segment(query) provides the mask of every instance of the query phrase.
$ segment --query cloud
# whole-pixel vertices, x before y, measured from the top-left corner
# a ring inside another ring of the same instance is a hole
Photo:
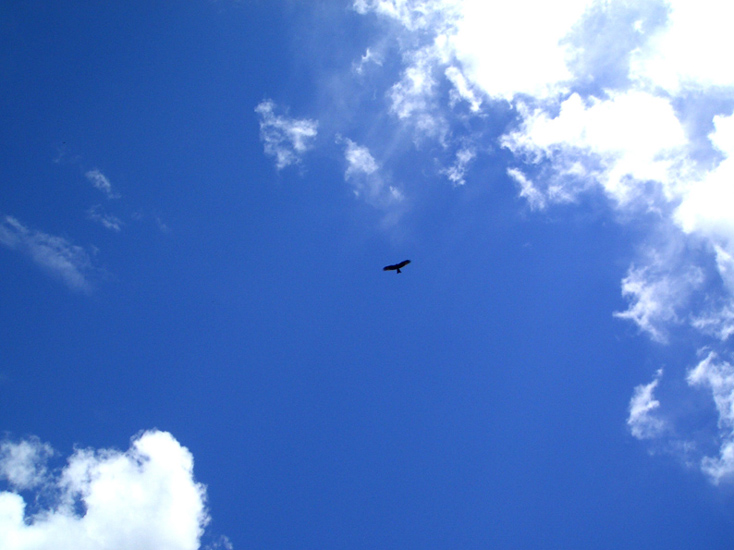
[[[630,401],[627,423],[633,436],[639,439],[649,439],[657,437],[667,428],[666,424],[664,420],[655,414],[658,410],[660,406],[660,402],[654,398],[654,390],[656,389],[663,374],[662,368],[656,374],[654,379],[650,383],[637,386],[634,390],[633,396]]]
[[[346,143],[344,153],[347,166],[344,177],[346,181],[352,185],[355,196],[362,198],[374,206],[385,208],[396,205],[404,200],[404,194],[396,187],[387,183],[384,177],[379,170],[379,166],[367,147],[359,145],[350,139],[338,137],[337,143]]]
[[[716,483],[726,480],[731,480],[734,476],[734,366],[728,362],[720,360],[715,352],[710,352],[697,366],[688,373],[687,380],[691,386],[707,389],[711,392],[718,415],[718,429],[719,455],[715,457],[704,457],[701,462],[701,469]]]
[[[167,432],[149,431],[134,438],[129,451],[79,449],[69,458],[65,467],[52,478],[47,478],[37,491],[54,495],[53,504],[30,515],[22,495],[12,491],[0,492],[0,547],[9,550],[75,550],[80,549],[93,550],[133,548],[137,550],[193,550],[198,548],[203,531],[210,518],[205,507],[206,494],[205,487],[193,478],[193,455]],[[20,451],[25,444],[36,449],[38,441],[16,443],[4,443],[2,447],[15,457],[16,471],[31,471],[30,478],[46,478],[42,455]],[[28,485],[17,484],[18,477],[5,476],[13,490],[27,489]],[[223,548],[231,547],[223,538]]]
[[[634,321],[642,331],[647,332],[653,340],[664,343],[668,340],[666,327],[682,321],[677,311],[684,308],[693,292],[700,288],[704,282],[704,276],[701,268],[694,266],[684,268],[671,266],[662,256],[654,251],[644,267],[630,267],[627,275],[622,281],[622,295],[631,302],[627,310],[613,313],[615,317]]]
[[[54,454],[50,445],[42,443],[37,437],[15,443],[7,441],[0,443],[0,478],[6,479],[10,485],[20,490],[32,489],[45,481],[47,477],[46,462],[48,458]]]
[[[270,100],[265,100],[254,109],[260,118],[260,137],[264,144],[265,153],[276,158],[276,166],[279,171],[289,165],[299,163],[301,158],[306,151],[311,148],[317,133],[318,121],[307,119],[298,119],[276,114],[276,105]]]
[[[679,181],[678,174],[682,162],[681,149],[686,143],[683,128],[668,100],[639,92],[632,91],[623,93],[612,93],[609,98],[602,100],[593,97],[585,100],[575,93],[562,102],[557,116],[549,115],[543,108],[529,109],[520,103],[523,122],[520,128],[503,136],[502,145],[532,166],[547,162],[552,184],[563,186],[567,195],[571,197],[588,189],[593,185],[600,185],[608,195],[623,208],[636,199],[645,201],[655,198],[646,196],[648,181],[658,182],[666,196],[672,196]]]
[[[476,156],[476,150],[472,147],[466,147],[457,151],[455,163],[448,168],[441,171],[442,174],[446,175],[451,182],[455,185],[465,185],[465,176],[468,170],[468,167],[471,162]]]
[[[635,50],[632,57],[630,70],[632,78],[653,86],[662,88],[671,95],[679,94],[686,89],[704,90],[719,87],[734,87],[734,74],[726,68],[734,43],[730,23],[734,14],[734,8],[730,4],[711,0],[673,0],[669,2],[648,2],[652,4],[662,4],[668,7],[666,25],[656,28],[643,48]]]
[[[383,63],[382,56],[374,51],[368,47],[365,52],[365,54],[361,57],[359,62],[353,63],[353,69],[357,74],[362,75],[364,72],[366,64],[373,63],[381,67]]]
[[[86,178],[91,182],[94,187],[104,193],[108,199],[117,199],[121,196],[113,191],[111,181],[98,169],[96,168],[85,173]]]
[[[6,216],[0,223],[0,243],[9,249],[16,250],[27,255],[40,267],[45,271],[61,280],[72,290],[90,292],[92,287],[88,277],[93,268],[91,259],[87,252],[79,246],[73,244],[64,238],[29,229],[12,216]]]
[[[631,322],[660,345],[679,337],[698,347],[702,339],[730,354],[734,324],[734,74],[729,68],[734,36],[730,29],[734,6],[714,0],[597,0],[490,2],[482,0],[354,0],[353,9],[362,15],[382,18],[397,47],[400,72],[384,89],[385,113],[419,137],[413,141],[420,148],[428,139],[456,155],[454,164],[440,171],[456,184],[465,183],[473,151],[486,150],[490,136],[479,121],[509,110],[516,117],[499,134],[498,142],[513,158],[506,172],[532,210],[545,211],[559,204],[584,204],[581,198],[590,192],[606,197],[618,223],[632,225],[639,236],[635,257],[620,285],[627,308],[612,315]],[[729,364],[712,358],[688,377],[690,388],[710,389],[724,426],[718,456],[701,459],[701,470],[716,481],[729,479],[734,464],[734,439],[724,410],[731,405],[728,382]],[[668,438],[688,454],[690,439],[683,425],[671,425],[686,414],[682,407],[662,429],[659,412],[664,400],[652,397],[661,380],[661,372],[651,383],[634,389],[628,422],[633,435],[646,439]],[[666,379],[683,374],[668,368]],[[383,58],[386,68],[395,60]]]
[[[95,205],[88,210],[87,213],[89,219],[98,223],[106,228],[116,232],[120,232],[122,227],[125,224],[118,218],[111,214],[101,212],[101,205]]]

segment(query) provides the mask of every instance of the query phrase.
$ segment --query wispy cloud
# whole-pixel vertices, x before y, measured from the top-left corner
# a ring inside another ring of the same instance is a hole
[[[701,462],[701,468],[716,483],[725,480],[731,480],[734,476],[734,366],[726,361],[720,360],[715,352],[709,352],[707,356],[694,368],[688,373],[687,380],[691,386],[710,390],[718,415],[718,433],[719,455],[715,457],[704,457]]]
[[[360,58],[359,62],[354,62],[352,66],[354,71],[361,76],[364,73],[365,67],[370,64],[374,64],[381,67],[383,63],[382,56],[374,51],[373,51],[369,46],[366,50],[364,55]]]
[[[470,164],[476,156],[476,150],[472,147],[466,147],[457,151],[455,161],[453,165],[441,171],[454,185],[465,185],[465,176],[468,170]]]
[[[122,227],[125,224],[119,218],[111,214],[103,212],[101,205],[95,205],[86,212],[89,219],[98,223],[106,228],[116,232],[120,232]]]
[[[193,478],[193,455],[167,432],[148,431],[134,439],[128,451],[80,449],[75,452],[62,470],[51,477],[46,470],[45,461],[49,447],[34,440],[2,444],[2,450],[10,459],[11,469],[0,470],[14,491],[0,492],[0,507],[3,511],[0,532],[0,547],[49,549],[64,548],[84,548],[92,550],[119,548],[190,550],[198,548],[203,531],[210,519],[205,506],[206,495],[205,487]],[[38,493],[56,497],[49,506],[32,515],[26,515],[24,498],[14,490],[26,490],[34,487]],[[228,539],[222,538],[219,548],[231,548]]]
[[[314,120],[306,119],[298,119],[276,114],[276,104],[270,100],[265,100],[254,109],[260,118],[260,137],[264,144],[265,153],[276,158],[276,166],[278,170],[282,169],[290,165],[299,163],[304,153],[310,149],[317,134],[318,123]]]
[[[359,145],[350,139],[341,137],[336,141],[345,143],[344,153],[347,166],[345,173],[345,180],[353,186],[355,196],[362,198],[374,206],[385,208],[396,205],[403,201],[404,195],[397,186],[392,185],[387,182],[384,175],[380,173],[379,166],[367,147]]]
[[[99,169],[95,168],[86,172],[85,177],[91,182],[94,187],[102,192],[109,199],[116,199],[121,197],[121,195],[115,192],[110,181]]]
[[[77,291],[88,292],[92,289],[88,276],[93,269],[92,261],[89,255],[82,247],[73,244],[64,238],[29,229],[16,219],[7,215],[0,223],[0,244],[10,249],[16,250],[27,255],[40,267],[50,274],[60,279],[70,288]]]
[[[656,414],[660,406],[660,402],[654,398],[654,390],[656,389],[663,374],[662,369],[657,372],[655,377],[650,383],[637,386],[634,390],[633,396],[630,401],[628,418],[627,423],[633,436],[639,439],[649,439],[657,437],[666,429],[666,422]]]

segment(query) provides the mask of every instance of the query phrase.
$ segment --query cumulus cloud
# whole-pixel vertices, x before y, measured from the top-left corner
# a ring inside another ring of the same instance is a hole
[[[77,291],[87,292],[91,291],[91,284],[89,280],[89,274],[93,269],[91,258],[87,252],[81,247],[73,244],[64,238],[29,229],[15,218],[7,215],[0,223],[0,244],[6,247],[23,253],[30,257],[35,263],[45,271],[61,280],[70,288]]]
[[[265,100],[254,109],[260,118],[260,137],[264,145],[265,153],[275,157],[277,170],[282,169],[290,165],[299,163],[304,153],[310,149],[317,134],[318,123],[314,120],[306,119],[298,119],[276,114],[276,104],[270,100]]]
[[[120,198],[120,195],[113,191],[112,184],[110,181],[99,169],[95,168],[86,172],[85,175],[87,179],[91,182],[94,187],[104,193],[108,199],[115,199]]]
[[[530,164],[539,164],[545,161],[550,164],[553,184],[562,184],[570,196],[586,190],[589,186],[599,184],[622,208],[635,199],[648,200],[646,182],[656,181],[670,197],[678,181],[677,175],[681,165],[680,150],[686,143],[684,131],[669,101],[643,93],[631,91],[619,94],[613,93],[608,99],[600,100],[592,97],[585,101],[577,94],[573,94],[560,104],[560,113],[556,116],[550,115],[541,108],[530,110],[520,105],[523,121],[521,128],[502,137],[502,145]]]
[[[637,386],[630,401],[628,418],[627,423],[633,436],[639,439],[650,439],[659,436],[666,428],[666,422],[656,414],[660,406],[660,402],[654,398],[654,391],[658,385],[663,373],[662,369],[656,373],[655,377],[650,383]]]
[[[38,448],[38,442],[4,443],[3,450],[13,457],[11,472],[31,472],[8,475],[6,469],[2,472],[13,490],[0,492],[0,547],[9,550],[75,550],[79,549],[198,550],[202,532],[210,519],[205,506],[205,487],[193,478],[193,455],[167,432],[148,431],[135,438],[128,451],[79,449],[71,456],[63,469],[51,479],[45,473],[42,453],[24,451],[25,447]],[[46,491],[54,496],[52,505],[30,515],[23,497],[14,490],[30,488],[26,479],[46,479],[38,491]],[[221,547],[232,547],[224,538]]]
[[[703,284],[704,278],[701,268],[690,266],[685,269],[672,267],[658,255],[653,253],[652,257],[644,267],[631,267],[622,282],[622,295],[631,302],[627,310],[613,313],[616,317],[633,321],[654,340],[663,343],[667,342],[667,327],[672,324],[682,322],[678,310],[685,306],[691,294]]]

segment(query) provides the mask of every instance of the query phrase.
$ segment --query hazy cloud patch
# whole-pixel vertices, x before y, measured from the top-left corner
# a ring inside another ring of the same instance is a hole
[[[83,248],[70,242],[65,238],[30,229],[13,217],[7,215],[0,223],[0,244],[10,249],[18,251],[28,256],[40,267],[45,271],[61,280],[70,288],[77,291],[90,292],[92,288],[88,275],[93,271],[93,264],[90,256]]]

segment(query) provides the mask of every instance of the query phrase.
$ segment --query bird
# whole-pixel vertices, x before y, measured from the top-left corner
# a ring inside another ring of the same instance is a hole
[[[411,263],[411,260],[405,260],[397,264],[385,266],[383,269],[385,271],[389,271],[396,270],[398,274],[401,273],[401,268],[405,267],[407,264]]]

